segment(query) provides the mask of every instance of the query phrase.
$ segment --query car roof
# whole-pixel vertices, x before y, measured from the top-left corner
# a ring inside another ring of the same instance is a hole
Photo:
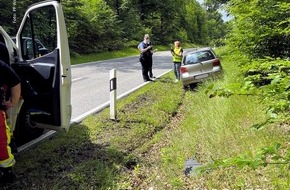
[[[206,51],[210,50],[208,51],[212,51],[214,50],[210,47],[205,47],[201,48],[197,48],[186,53],[187,54],[195,53],[196,52]]]

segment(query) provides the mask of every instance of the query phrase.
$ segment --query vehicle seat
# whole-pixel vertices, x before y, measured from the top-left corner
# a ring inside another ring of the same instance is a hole
[[[3,42],[0,42],[0,60],[1,60],[7,64],[10,65],[10,61],[9,54],[8,50],[6,46]]]

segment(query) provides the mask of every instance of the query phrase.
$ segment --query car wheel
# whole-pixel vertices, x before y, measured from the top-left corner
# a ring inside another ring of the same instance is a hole
[[[28,108],[27,104],[24,103],[20,111],[19,115],[17,119],[16,127],[13,133],[14,139],[15,137],[15,142],[17,146],[20,146],[42,135],[44,130],[45,129],[38,128],[37,129],[36,124],[31,118],[31,113],[29,109]]]

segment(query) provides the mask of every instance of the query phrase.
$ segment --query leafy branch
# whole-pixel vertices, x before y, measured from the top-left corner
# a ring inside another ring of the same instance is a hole
[[[210,98],[217,97],[229,97],[235,95],[250,95],[257,96],[261,97],[261,99],[268,107],[266,112],[272,120],[281,121],[286,119],[290,119],[288,116],[288,112],[290,111],[290,80],[289,82],[290,66],[289,61],[278,59],[266,58],[264,59],[256,60],[242,66],[242,69],[245,77],[243,83],[235,83],[223,88],[215,88],[214,85],[209,86],[206,91]]]
[[[196,168],[195,172],[198,174],[209,172],[216,169],[220,168],[233,167],[237,167],[241,169],[247,166],[253,169],[257,169],[259,167],[265,167],[272,164],[282,164],[289,165],[290,168],[290,156],[289,143],[283,146],[279,143],[275,143],[274,145],[261,148],[261,150],[257,152],[256,156],[252,157],[248,155],[239,156],[232,158],[224,159],[212,160],[209,164]]]

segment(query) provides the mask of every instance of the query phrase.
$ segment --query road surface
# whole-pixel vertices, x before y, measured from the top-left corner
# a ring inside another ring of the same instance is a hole
[[[138,62],[139,56],[133,56],[131,57],[121,58],[110,60],[87,63],[78,65],[72,66],[72,104],[73,108],[72,115],[72,120],[74,120],[81,115],[92,110],[110,100],[110,88],[109,84],[110,76],[110,69],[117,69],[117,96],[129,91],[144,83],[143,78],[141,72],[141,64]],[[153,72],[154,76],[158,76],[172,69],[173,65],[171,56],[169,51],[164,52],[156,52],[153,56]]]

